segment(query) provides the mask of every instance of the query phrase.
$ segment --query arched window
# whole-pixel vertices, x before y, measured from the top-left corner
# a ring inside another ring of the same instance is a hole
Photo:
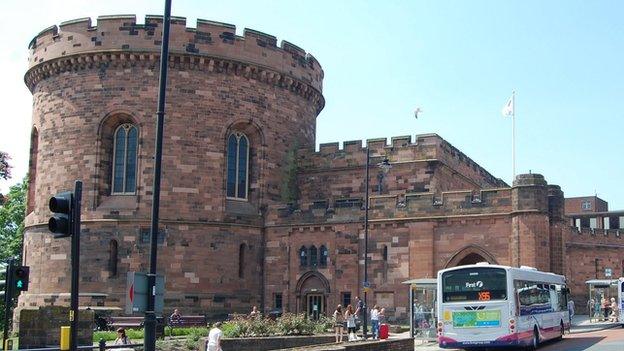
[[[111,276],[116,276],[117,274],[118,249],[118,245],[117,241],[113,239],[113,240],[110,241],[109,246],[109,256],[108,269],[109,271]]]
[[[310,261],[310,266],[315,267],[318,265],[318,253],[317,249],[314,245],[312,246],[311,246],[309,251]]]
[[[299,251],[300,266],[303,267],[307,266],[308,262],[307,261],[307,250],[305,246],[302,246]]]
[[[322,245],[320,248],[320,255],[319,266],[322,267],[326,267],[327,265],[328,255],[328,251],[325,245]]]
[[[246,246],[244,243],[240,245],[239,250],[239,263],[238,274],[239,278],[244,278],[244,271],[245,261],[244,263],[245,257],[245,250]]]
[[[112,194],[134,194],[136,191],[136,180],[138,133],[138,129],[132,124],[125,124],[119,126],[115,131],[114,138]]]
[[[247,199],[248,191],[248,181],[249,149],[249,142],[247,137],[241,133],[234,133],[229,135],[227,143],[227,180],[226,193],[228,198],[243,199]]]

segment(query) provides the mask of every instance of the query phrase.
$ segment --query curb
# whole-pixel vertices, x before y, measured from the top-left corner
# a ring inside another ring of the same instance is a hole
[[[579,328],[579,330],[570,330],[570,334],[580,334],[594,332],[604,330],[612,329],[621,326],[621,324],[610,324],[612,325],[607,325],[599,327],[593,328]]]

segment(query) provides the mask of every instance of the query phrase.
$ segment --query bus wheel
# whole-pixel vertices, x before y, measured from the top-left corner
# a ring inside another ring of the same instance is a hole
[[[531,350],[537,350],[537,349],[539,346],[539,334],[536,326],[534,328],[533,336],[531,344],[529,348]]]
[[[563,337],[565,332],[563,320],[562,322],[561,320],[560,325],[560,336],[556,339],[558,340],[562,340]]]

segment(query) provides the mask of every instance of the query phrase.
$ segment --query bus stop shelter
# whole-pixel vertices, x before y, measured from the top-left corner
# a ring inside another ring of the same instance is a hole
[[[410,334],[412,337],[419,338],[426,340],[436,340],[436,311],[437,283],[436,279],[430,278],[422,278],[405,281],[402,283],[409,286],[410,316]]]
[[[600,321],[607,320],[610,314],[610,307],[605,308],[605,300],[608,305],[611,298],[618,299],[618,279],[593,279],[585,281],[589,291],[589,299],[587,303],[588,313],[590,317],[590,321]]]

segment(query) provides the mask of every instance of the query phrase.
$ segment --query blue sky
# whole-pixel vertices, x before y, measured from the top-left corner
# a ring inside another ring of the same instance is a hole
[[[624,172],[623,151],[624,116],[619,104],[624,98],[623,80],[624,74],[624,2],[608,1],[278,1],[257,2],[237,1],[218,2],[173,0],[173,15],[186,16],[188,25],[193,26],[197,17],[236,24],[239,35],[245,26],[271,34],[299,45],[318,59],[325,71],[324,92],[326,107],[317,119],[317,143],[425,133],[438,133],[496,176],[511,183],[511,120],[500,115],[501,108],[515,89],[516,93],[516,127],[517,173],[529,172],[542,173],[550,183],[561,185],[567,197],[597,194],[608,201],[611,209],[624,209],[624,189],[618,181]],[[10,182],[0,181],[1,192],[26,174],[32,101],[30,94],[23,84],[28,42],[43,28],[74,18],[110,14],[135,13],[141,23],[144,14],[162,14],[162,0],[106,1],[67,0],[62,3],[46,1],[12,2],[6,5],[6,20],[0,26],[4,50],[0,53],[1,95],[6,109],[0,120],[1,127],[0,150],[7,151],[13,156],[14,177]],[[417,105],[425,112],[415,120],[412,112]]]

